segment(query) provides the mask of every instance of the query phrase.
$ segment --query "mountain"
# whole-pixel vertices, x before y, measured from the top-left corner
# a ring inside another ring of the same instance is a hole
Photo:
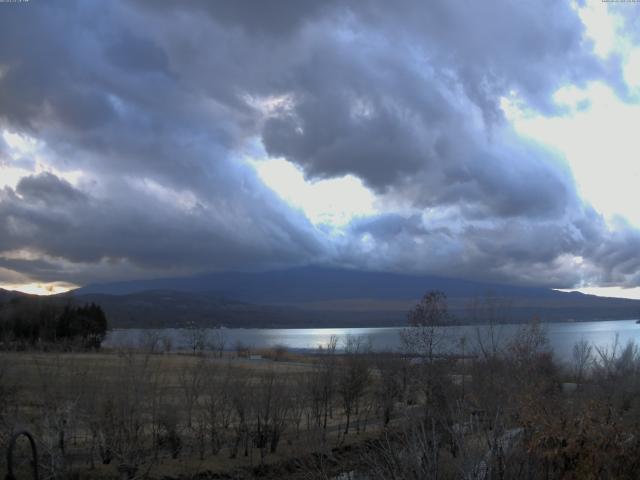
[[[189,292],[214,292],[221,296],[252,302],[271,304],[282,304],[360,298],[385,299],[418,299],[426,291],[436,289],[446,292],[449,297],[469,297],[483,295],[489,292],[497,296],[518,296],[530,298],[556,298],[558,294],[567,295],[550,289],[513,286],[430,276],[419,276],[391,273],[315,267],[301,268],[253,273],[239,272],[214,273],[190,277],[94,284],[74,290],[76,294],[99,293],[118,295],[154,290]]]
[[[515,286],[438,277],[314,267],[292,269],[252,273],[240,272],[215,273],[183,278],[172,278],[97,284],[83,287],[63,296],[76,302],[95,302],[103,306],[114,326],[177,326],[190,321],[208,325],[220,324],[238,327],[322,327],[403,325],[406,321],[406,313],[426,291],[437,289],[446,292],[451,311],[463,322],[482,321],[489,315],[496,315],[508,321],[523,321],[535,317],[548,321],[638,318],[640,311],[640,301],[563,292],[545,288]],[[483,298],[492,298],[488,303]]]
[[[397,325],[402,323],[406,312],[394,311],[359,311],[302,308],[292,305],[269,305],[240,302],[204,292],[186,292],[174,290],[150,290],[131,294],[117,295],[92,293],[90,294],[67,296],[67,300],[79,304],[93,302],[103,306],[112,327],[121,328],[132,328],[143,327],[150,328],[181,327],[192,323],[201,326],[215,326],[220,325],[239,328],[259,328],[330,327],[347,326],[356,327]]]
[[[33,297],[33,295],[28,294],[21,292],[12,290],[8,290],[0,288],[0,302],[4,302],[8,301],[13,298],[18,297]]]

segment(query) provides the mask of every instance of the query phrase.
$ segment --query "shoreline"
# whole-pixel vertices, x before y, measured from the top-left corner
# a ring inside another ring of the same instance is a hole
[[[219,328],[226,330],[246,330],[250,331],[265,330],[314,330],[375,329],[377,330],[411,328],[409,324],[387,325],[379,326],[373,323],[373,325],[361,326],[341,325],[329,326],[325,325],[319,326],[315,325],[301,326],[273,326],[239,327],[220,325],[222,326],[198,326],[197,328],[209,330],[215,330]],[[620,321],[629,321],[640,322],[640,317],[638,318],[620,318],[598,319],[573,319],[562,321],[538,321],[542,325],[558,325],[588,323],[602,323]],[[191,327],[183,326],[165,326],[161,327],[149,326],[128,326],[126,327],[116,327],[108,329],[108,332],[134,330],[187,330]],[[479,327],[493,325],[490,323],[468,323],[462,322],[443,325],[438,326],[451,328],[458,327]],[[528,324],[531,321],[520,321],[518,322],[508,322],[494,323],[493,326],[519,326]]]

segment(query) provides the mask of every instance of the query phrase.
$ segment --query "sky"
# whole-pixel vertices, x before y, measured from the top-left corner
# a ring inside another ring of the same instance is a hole
[[[409,0],[227,2],[152,0],[30,2],[0,3],[0,287],[47,294],[97,282],[186,275],[225,270],[254,271],[316,265],[443,276],[640,298],[640,133],[640,3],[608,2]]]

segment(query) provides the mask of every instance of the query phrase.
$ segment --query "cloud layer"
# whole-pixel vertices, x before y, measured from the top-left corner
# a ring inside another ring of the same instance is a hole
[[[8,4],[0,7],[0,129],[38,142],[37,153],[0,142],[0,166],[25,168],[24,177],[0,191],[0,280],[22,276],[31,280],[85,283],[98,280],[189,273],[226,269],[257,269],[314,263],[429,273],[563,287],[586,283],[605,285],[640,285],[640,262],[636,256],[640,233],[622,222],[611,226],[579,195],[569,167],[552,152],[515,134],[500,108],[504,97],[548,117],[565,114],[552,95],[562,86],[602,81],[624,95],[620,62],[596,56],[577,13],[567,2],[547,1],[530,5],[504,0],[478,5],[448,0],[432,2],[364,0],[360,2],[186,2],[162,1],[108,3],[93,2]],[[354,220],[336,235],[316,226],[262,183],[244,157],[282,157],[302,168],[309,181],[355,175],[377,196],[381,213]]]

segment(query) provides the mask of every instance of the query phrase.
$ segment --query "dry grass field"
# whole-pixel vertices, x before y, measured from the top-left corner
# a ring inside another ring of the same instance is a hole
[[[338,447],[337,453],[367,439],[380,425],[374,417],[373,397],[363,389],[357,395],[367,399],[367,406],[351,415],[351,433],[344,435],[345,415],[337,396],[337,380],[322,375],[322,358],[297,356],[264,350],[261,359],[251,360],[226,352],[222,357],[171,353],[152,355],[134,351],[105,351],[97,353],[2,352],[0,358],[4,402],[2,414],[3,448],[11,431],[23,429],[33,432],[38,440],[43,470],[52,478],[72,471],[76,475],[92,477],[113,477],[122,463],[134,465],[138,475],[153,477],[191,475],[201,472],[217,472],[221,475],[252,476],[256,468],[264,476],[277,478],[281,468],[287,469],[287,476],[304,475],[304,460],[311,452]],[[332,389],[331,398],[312,399],[313,391],[320,396],[322,388]],[[312,384],[323,380],[330,383],[325,386]],[[339,363],[337,354],[331,362]],[[286,360],[274,361],[268,357]]]

